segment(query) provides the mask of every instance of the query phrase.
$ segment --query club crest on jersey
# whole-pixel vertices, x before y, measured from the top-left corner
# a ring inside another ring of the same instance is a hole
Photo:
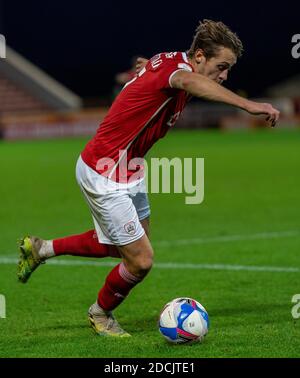
[[[127,223],[124,226],[124,228],[125,230],[128,234],[133,235],[136,233],[136,226],[134,221],[131,221]]]

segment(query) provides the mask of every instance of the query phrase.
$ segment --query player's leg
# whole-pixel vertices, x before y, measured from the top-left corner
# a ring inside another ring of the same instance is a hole
[[[90,307],[89,312],[89,318],[92,325],[98,334],[105,334],[102,328],[106,323],[105,315],[112,312],[127,296],[132,288],[141,281],[151,269],[153,260],[153,251],[149,239],[150,213],[150,208],[147,196],[143,193],[139,193],[133,199],[133,203],[141,225],[144,230],[145,234],[138,240],[123,246],[118,246],[123,261],[113,269],[107,277],[104,285],[98,294],[97,302]],[[119,328],[118,323],[116,323],[115,335],[129,335]]]
[[[115,257],[120,258],[121,256],[117,246],[101,243],[98,238],[96,230],[92,230],[78,235],[74,235],[52,240],[53,241],[45,241],[39,251],[39,256],[46,259],[54,256],[67,255],[98,258],[107,257]],[[147,218],[140,221],[145,232],[149,239],[150,229],[150,220],[149,216]]]
[[[113,246],[115,245],[101,243],[98,238],[96,230],[90,230],[90,231],[77,235],[68,236],[50,241],[45,241],[39,251],[40,258],[49,258],[54,256],[67,255],[86,257],[102,258],[103,257],[113,257],[120,258],[121,256],[117,246]],[[148,238],[150,234],[150,218],[148,213],[145,219],[140,220],[142,226]]]
[[[17,271],[17,275],[20,282],[26,283],[31,275],[39,265],[43,263],[48,259],[56,256],[67,255],[98,258],[109,257],[114,257],[121,258],[118,248],[112,245],[100,243],[95,230],[91,230],[82,234],[70,236],[58,239],[50,240],[44,240],[36,237],[30,236],[23,238],[20,243],[20,257]]]
[[[98,294],[97,302],[92,305],[89,310],[89,320],[94,329],[99,335],[120,336],[129,336],[129,334],[122,329],[112,315],[112,311],[122,303],[132,289],[145,278],[152,266],[153,262],[153,251],[147,235],[145,233],[140,239],[130,244],[118,247],[122,256],[122,262],[115,267],[107,276],[104,285],[101,289]]]
[[[33,254],[36,262],[42,262],[49,258],[57,256],[66,255],[97,258],[112,257],[120,258],[121,256],[117,247],[113,245],[101,243],[98,238],[96,230],[91,230],[81,234],[68,236],[52,240],[45,240],[35,237],[26,237],[21,240],[20,247],[22,251],[28,254]],[[146,219],[140,220],[147,236],[149,237],[149,216]],[[25,282],[25,277],[20,281]]]
[[[149,235],[149,224],[150,208],[147,196],[145,193],[132,194],[130,190],[125,192],[115,193],[110,204],[110,199],[106,197],[105,206],[101,207],[102,217],[98,219],[100,223],[105,217],[105,208],[108,207],[109,219],[106,225],[102,221],[102,226],[98,229],[100,233],[109,234],[111,239],[118,248],[122,257],[122,262],[113,269],[106,278],[104,286],[99,290],[97,301],[93,304],[89,310],[89,318],[92,325],[98,334],[107,334],[115,336],[123,336],[124,334],[117,323],[116,330],[107,330],[107,324],[114,324],[114,322],[107,323],[105,315],[112,316],[112,311],[121,304],[135,286],[140,283],[152,267],[153,255],[153,251],[147,235]]]
[[[137,284],[143,280],[152,267],[153,261],[153,250],[146,233],[140,239],[130,244],[118,247],[122,256],[122,262],[113,269],[106,279],[105,285],[103,286],[98,295],[98,303],[100,307],[107,311],[112,311],[126,298],[132,288]]]
[[[89,231],[78,235],[74,235],[66,237],[53,240],[53,252],[55,256],[66,255],[101,258],[104,257],[121,257],[117,247],[113,245],[101,243],[98,238],[97,234],[95,230],[91,230]]]

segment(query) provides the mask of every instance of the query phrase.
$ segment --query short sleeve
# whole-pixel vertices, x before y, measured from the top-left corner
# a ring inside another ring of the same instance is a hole
[[[148,70],[154,74],[152,78],[155,78],[156,84],[162,89],[167,89],[172,88],[171,83],[172,78],[175,73],[182,70],[186,71],[193,72],[192,68],[189,64],[179,60],[176,56],[172,57],[168,57],[168,54],[158,54],[150,60]]]
[[[184,63],[178,63],[177,68],[176,70],[171,73],[168,80],[169,85],[170,89],[171,87],[172,89],[171,80],[174,74],[178,72],[179,71],[183,71],[181,70],[191,72],[193,71],[191,67],[188,64]]]

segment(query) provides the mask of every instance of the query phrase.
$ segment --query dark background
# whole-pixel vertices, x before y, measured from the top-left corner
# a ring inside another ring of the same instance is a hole
[[[281,2],[251,1],[236,3],[232,1],[126,1],[103,1],[89,0],[77,2],[60,0],[44,1],[30,0],[26,1],[8,0],[0,0],[0,33],[5,35],[7,44],[84,98],[104,96],[110,93],[115,73],[129,69],[132,55],[142,55],[149,57],[160,51],[179,51],[188,49],[199,20],[205,18],[221,20],[240,36],[244,44],[245,52],[242,58],[232,72],[227,84],[230,88],[246,90],[250,96],[261,95],[267,87],[300,72],[300,60],[293,59],[291,55],[291,39],[294,34],[300,33],[300,3],[288,1]]]

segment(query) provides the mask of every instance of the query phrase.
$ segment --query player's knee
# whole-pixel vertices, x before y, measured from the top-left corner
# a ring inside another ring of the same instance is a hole
[[[146,257],[148,258],[144,258],[139,261],[138,262],[137,266],[138,274],[140,277],[144,277],[148,274],[151,269],[153,265],[153,258],[151,257]]]
[[[142,279],[148,274],[151,269],[153,265],[153,254],[147,253],[149,254],[142,254],[136,258],[132,264],[132,268],[134,272],[134,273],[138,278]]]
[[[153,259],[154,253],[151,245],[147,239],[144,236],[143,239],[137,242],[132,245],[123,247],[120,250],[123,258],[128,269],[130,273],[141,279],[145,277],[151,269],[153,264]]]

